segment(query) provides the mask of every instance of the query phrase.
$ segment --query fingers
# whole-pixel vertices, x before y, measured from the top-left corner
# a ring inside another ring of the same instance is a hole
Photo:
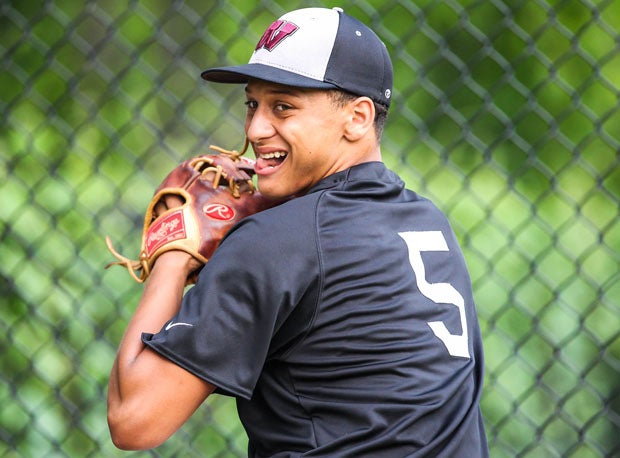
[[[164,196],[164,199],[166,203],[168,209],[179,207],[183,205],[184,204],[184,200],[181,196],[177,195],[169,194]]]
[[[184,204],[184,200],[181,196],[172,194],[166,194],[158,201],[154,208],[154,218],[162,214],[166,211],[170,209],[179,207]]]

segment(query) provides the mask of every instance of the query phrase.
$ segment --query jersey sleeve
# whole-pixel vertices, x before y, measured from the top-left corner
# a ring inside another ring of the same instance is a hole
[[[180,310],[157,334],[143,334],[143,342],[158,353],[218,388],[218,392],[249,399],[269,355],[282,349],[276,346],[295,340],[294,334],[309,325],[293,318],[302,306],[306,311],[301,315],[310,316],[314,301],[312,292],[318,271],[316,255],[311,242],[313,237],[303,233],[308,227],[293,218],[286,220],[276,217],[275,221],[263,215],[255,215],[241,222],[223,241],[201,272],[198,281],[184,296]],[[291,332],[282,332],[291,320],[302,325]],[[277,338],[287,333],[287,339]]]

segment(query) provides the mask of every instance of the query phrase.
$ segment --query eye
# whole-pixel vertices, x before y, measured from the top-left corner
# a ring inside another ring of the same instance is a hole
[[[248,110],[254,110],[258,107],[258,103],[256,101],[252,100],[249,100],[245,102],[245,104]]]
[[[292,109],[292,106],[283,103],[279,103],[274,105],[274,110],[278,112],[283,112]]]

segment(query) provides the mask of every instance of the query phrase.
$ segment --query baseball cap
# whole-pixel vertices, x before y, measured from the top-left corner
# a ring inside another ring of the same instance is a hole
[[[392,93],[393,71],[391,60],[385,45],[371,29],[339,8],[305,8],[286,13],[268,27],[259,41],[248,63],[244,65],[212,68],[201,73],[202,78],[208,81],[227,83],[246,83],[251,78],[302,88],[339,89],[361,96],[366,96],[389,108]]]

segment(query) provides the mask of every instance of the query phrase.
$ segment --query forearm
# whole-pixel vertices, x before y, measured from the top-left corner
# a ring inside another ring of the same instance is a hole
[[[146,283],[142,297],[121,341],[110,375],[108,390],[108,421],[114,442],[121,448],[149,448],[162,442],[184,422],[214,388],[159,355],[143,344],[141,337],[143,332],[158,332],[166,322],[178,312],[183,295],[185,282],[191,261],[178,253],[165,253],[157,261]]]
[[[177,258],[167,257],[165,253],[156,263],[147,281],[141,298],[136,310],[127,327],[122,339],[113,365],[109,383],[109,402],[120,402],[126,393],[137,385],[130,379],[138,374],[133,374],[131,369],[136,365],[139,357],[146,348],[141,339],[142,332],[158,332],[167,320],[171,318],[179,309],[183,293],[185,279],[181,265],[176,265]]]

